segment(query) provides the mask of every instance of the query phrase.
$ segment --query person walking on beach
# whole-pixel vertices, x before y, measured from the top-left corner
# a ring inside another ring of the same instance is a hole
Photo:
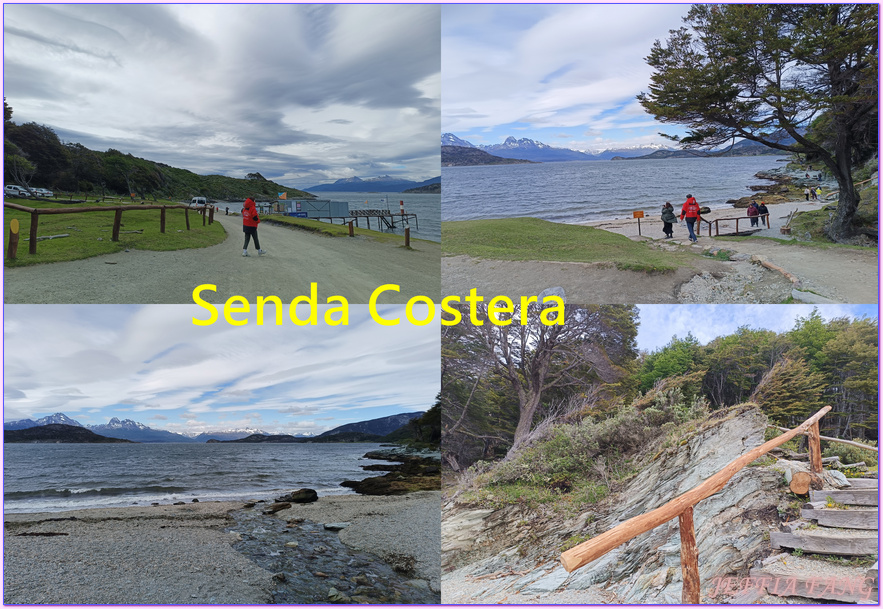
[[[752,201],[747,210],[747,214],[750,219],[750,226],[754,227],[758,226],[759,209],[756,202]]]
[[[666,201],[661,213],[661,219],[664,225],[663,230],[666,236],[665,238],[669,239],[673,237],[673,223],[677,222],[677,217],[673,211],[673,207],[669,201]]]
[[[770,226],[769,217],[769,211],[762,200],[758,206],[759,217],[766,217],[765,222],[768,228]]]
[[[695,198],[691,194],[687,194],[687,199],[683,205],[680,217],[681,220],[687,219],[686,220],[690,241],[696,243],[698,239],[694,231],[694,227],[698,220],[701,224],[700,207]]]
[[[804,193],[806,198],[806,202],[810,200],[810,190],[808,187],[804,189]]]
[[[260,223],[260,219],[257,213],[254,200],[248,197],[243,204],[242,213],[243,231],[245,235],[243,250],[243,256],[249,256],[248,251],[249,239],[254,238],[254,245],[258,252],[259,256],[266,254],[260,247],[257,231],[258,224]]]

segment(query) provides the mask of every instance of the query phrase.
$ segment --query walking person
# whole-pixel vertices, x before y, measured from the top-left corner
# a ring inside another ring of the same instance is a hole
[[[249,239],[254,238],[254,245],[258,252],[259,257],[267,253],[260,248],[257,230],[258,225],[260,222],[260,218],[257,213],[254,199],[248,197],[243,204],[242,213],[243,231],[245,235],[243,250],[243,256],[249,256],[248,251]]]
[[[686,220],[690,241],[696,243],[698,239],[694,231],[694,227],[698,220],[701,224],[700,207],[695,198],[691,194],[687,194],[687,199],[683,205],[680,217],[681,220],[687,219]]]
[[[804,194],[806,198],[806,202],[810,200],[810,190],[808,187],[804,189]]]
[[[752,201],[747,210],[747,214],[750,219],[750,226],[754,227],[758,226],[758,222],[759,210],[756,202]]]
[[[770,227],[769,215],[769,211],[764,202],[762,200],[758,206],[759,217],[762,218],[761,223],[765,223],[768,228]]]
[[[666,236],[665,238],[669,239],[673,237],[673,223],[677,222],[677,217],[673,211],[673,207],[669,201],[666,201],[661,212],[661,220],[664,222],[663,231]]]

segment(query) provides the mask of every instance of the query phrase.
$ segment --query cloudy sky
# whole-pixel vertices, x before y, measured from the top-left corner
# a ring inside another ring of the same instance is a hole
[[[657,133],[684,133],[674,126],[657,124],[640,106],[634,96],[647,89],[651,70],[644,60],[656,39],[667,39],[669,30],[679,28],[690,5],[614,5],[446,5],[442,7],[442,132],[450,132],[475,144],[500,144],[507,136],[534,139],[556,147],[598,151],[621,145],[667,144]]]
[[[102,151],[111,148],[199,173],[242,177],[254,171],[285,185],[302,188],[343,178],[388,175],[420,181],[439,175],[440,57],[438,6],[365,5],[205,5],[21,4],[4,6],[4,92],[17,124],[33,121],[53,128],[62,140]]]
[[[423,411],[432,406],[440,387],[440,327],[438,322],[421,327],[404,322],[398,326],[382,327],[367,316],[367,306],[351,306],[349,326],[246,325],[234,328],[222,320],[207,328],[192,324],[191,317],[207,318],[206,310],[194,305],[41,305],[9,305],[5,307],[4,334],[4,420],[34,419],[61,411],[83,424],[106,424],[111,417],[132,419],[154,428],[182,432],[255,427],[269,432],[319,433],[347,423],[407,412]],[[385,317],[403,316],[402,307],[381,307]]]
[[[824,319],[829,320],[840,317],[877,319],[878,313],[877,305],[806,305],[791,304],[781,305],[639,305],[640,317],[637,340],[639,349],[653,351],[665,346],[674,337],[685,338],[689,332],[702,344],[706,344],[716,337],[733,334],[743,325],[753,329],[765,329],[777,332],[785,332],[793,329],[797,318],[807,318],[815,308]]]

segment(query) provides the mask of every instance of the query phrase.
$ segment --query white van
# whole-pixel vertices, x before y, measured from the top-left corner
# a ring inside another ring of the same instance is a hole
[[[207,206],[207,201],[205,197],[194,197],[191,199],[190,206],[192,207]]]

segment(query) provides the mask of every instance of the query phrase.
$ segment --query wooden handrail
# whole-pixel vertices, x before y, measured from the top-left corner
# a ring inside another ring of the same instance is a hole
[[[739,470],[771,450],[800,434],[808,433],[821,417],[831,410],[831,406],[825,406],[799,426],[749,451],[697,486],[660,507],[625,521],[612,529],[561,554],[560,561],[568,573],[583,566],[639,535],[678,517],[682,528],[681,532],[682,550],[681,554],[684,585],[681,602],[692,604],[699,604],[698,562],[695,544],[695,535],[691,525],[687,531],[687,524],[692,525],[692,508],[700,501],[720,491]]]
[[[879,448],[877,447],[864,444],[848,440],[820,435],[818,439],[825,441],[844,444],[879,453]],[[787,432],[789,429],[773,425],[767,425],[768,428],[776,429],[778,430]]]

